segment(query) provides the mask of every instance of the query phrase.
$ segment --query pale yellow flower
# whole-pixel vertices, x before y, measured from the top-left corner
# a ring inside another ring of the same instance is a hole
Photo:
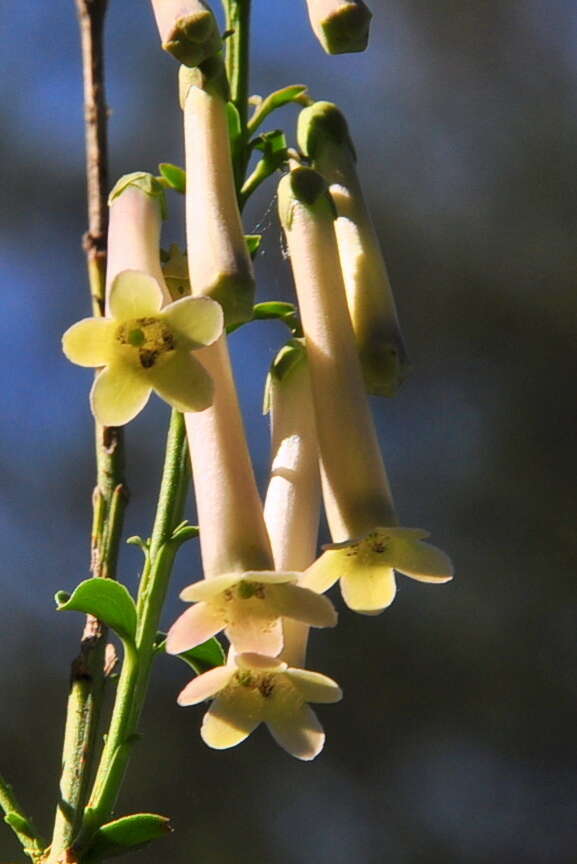
[[[312,29],[326,52],[330,54],[336,54],[365,51],[368,43],[370,24],[372,14],[363,0],[307,0],[308,11]]]
[[[195,705],[208,699],[214,699],[204,718],[200,734],[206,744],[215,749],[228,749],[240,743],[264,721],[278,744],[294,757],[307,761],[312,760],[323,748],[325,737],[322,727],[308,703],[334,703],[342,699],[342,691],[333,680],[322,674],[288,666],[284,662],[253,653],[244,653],[230,659],[226,666],[218,667],[192,680],[179,695],[178,701],[181,706]]]
[[[343,547],[328,551],[309,569],[301,581],[302,585],[321,591],[345,575],[343,594],[348,605],[359,611],[374,612],[387,607],[394,597],[393,569],[440,583],[453,577],[450,562],[442,552],[419,542],[424,533],[399,528],[388,480],[366,394],[346,301],[334,227],[334,208],[321,175],[307,168],[297,168],[282,179],[279,188],[279,210],[290,253],[309,359],[322,472],[324,504],[333,541]],[[411,571],[402,567],[408,560]],[[386,540],[380,541],[382,531]],[[406,542],[410,535],[414,542]]]
[[[203,411],[212,403],[213,387],[210,376],[191,354],[193,350],[213,343],[222,332],[222,311],[217,303],[206,298],[184,298],[161,309],[163,298],[161,287],[153,277],[140,271],[126,270],[117,275],[110,288],[108,303],[109,318],[85,318],[67,330],[62,341],[64,353],[72,362],[85,367],[106,367],[96,377],[91,393],[91,408],[98,422],[105,426],[122,426],[135,417],[145,406],[152,390],[176,409],[182,411]]]
[[[335,626],[338,617],[330,601],[322,595],[296,585],[297,573],[254,571],[241,574],[229,574],[200,581],[188,586],[181,594],[181,600],[196,603],[179,617],[170,629],[167,638],[166,649],[168,653],[179,654],[194,647],[224,629],[225,633],[237,652],[255,652],[273,657],[283,649],[282,617],[290,618],[317,627]]]
[[[448,556],[438,548],[422,541],[430,535],[426,531],[395,527],[377,527],[360,540],[325,546],[326,551],[307,571],[302,583],[319,592],[327,591],[339,578],[342,595],[348,607],[359,613],[374,614],[381,612],[393,602],[396,593],[395,570],[417,581],[440,584],[453,579],[453,566]]]

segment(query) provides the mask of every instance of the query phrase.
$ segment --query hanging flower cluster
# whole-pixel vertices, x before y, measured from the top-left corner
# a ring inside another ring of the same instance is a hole
[[[289,88],[258,102],[254,117],[244,127],[229,99],[228,85],[212,13],[200,0],[152,0],[164,47],[183,61],[179,91],[184,117],[186,164],[186,255],[173,245],[161,264],[159,241],[164,195],[160,180],[140,173],[123,178],[111,195],[106,317],[81,320],[63,335],[64,353],[79,365],[99,367],[91,394],[92,411],[102,425],[125,424],[143,408],[152,389],[185,415],[200,533],[203,578],[184,589],[180,597],[191,605],[169,629],[166,652],[180,655],[223,631],[230,644],[227,663],[197,676],[180,692],[179,705],[211,701],[200,731],[207,745],[221,750],[238,744],[263,722],[280,745],[299,759],[312,760],[324,746],[324,731],[308,703],[335,703],[343,694],[333,679],[304,668],[309,628],[335,627],[338,615],[324,592],[338,581],[347,607],[367,616],[382,612],[395,599],[395,571],[422,582],[444,583],[454,576],[447,554],[424,541],[428,532],[399,525],[366,393],[393,396],[407,372],[407,359],[387,271],[355,170],[355,153],[344,115],[330,102],[311,102],[300,87]],[[300,318],[277,301],[254,308],[255,277],[238,207],[240,178],[247,165],[230,148],[279,104],[291,100],[304,104],[298,124],[299,151],[289,151],[280,132],[262,134],[248,145],[264,154],[253,176],[262,180],[280,166],[285,172],[278,189],[278,204],[296,288]],[[244,430],[223,323],[231,330],[258,316],[285,319],[294,336],[275,357],[267,381],[265,406],[271,417],[272,465],[264,508],[258,492]],[[312,27],[327,52],[358,51],[366,46],[371,15],[362,0],[307,0]],[[333,540],[319,556],[317,534],[322,503]]]

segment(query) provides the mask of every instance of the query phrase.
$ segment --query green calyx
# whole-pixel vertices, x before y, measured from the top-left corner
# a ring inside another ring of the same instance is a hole
[[[272,394],[272,389],[275,383],[279,384],[287,379],[295,369],[307,360],[305,340],[301,338],[295,338],[288,341],[280,350],[272,362],[266,382],[265,386],[263,404],[263,414],[268,414],[271,408]]]
[[[138,189],[149,197],[158,199],[160,205],[162,218],[165,219],[167,215],[167,208],[164,188],[157,178],[147,172],[135,172],[121,176],[109,194],[108,205],[112,206],[113,202],[121,196],[127,189],[132,187]]]
[[[230,91],[223,58],[219,55],[208,59],[195,67],[181,66],[179,72],[179,96],[181,108],[184,109],[188,93],[191,87],[195,87],[209,94],[228,101],[230,96]]]
[[[348,148],[354,158],[356,158],[355,149],[351,139],[346,118],[336,105],[327,101],[318,101],[300,111],[298,120],[297,133],[298,145],[308,158],[314,159],[318,157],[324,146],[330,144]]]
[[[328,191],[327,184],[321,175],[312,168],[304,167],[297,167],[282,178],[278,188],[278,205],[281,224],[285,230],[291,230],[292,218],[295,205],[300,204],[309,209],[328,208],[332,219],[336,215],[334,205]]]

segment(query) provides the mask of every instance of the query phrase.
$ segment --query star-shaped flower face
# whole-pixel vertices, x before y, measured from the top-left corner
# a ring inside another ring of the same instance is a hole
[[[217,303],[207,298],[186,297],[161,309],[162,291],[157,281],[149,275],[136,270],[125,270],[116,277],[111,287],[109,299],[110,318],[85,318],[67,330],[63,337],[63,351],[72,362],[88,367],[107,367],[96,377],[91,393],[91,408],[99,423],[106,426],[120,426],[134,418],[146,404],[153,389],[174,408],[181,411],[202,411],[212,404],[213,387],[211,378],[199,362],[191,356],[191,351],[211,344],[221,335],[223,323],[222,310]]]
[[[191,681],[179,695],[178,702],[181,706],[195,705],[207,699],[215,699],[202,721],[201,735],[206,744],[215,749],[228,749],[242,742],[261,722],[265,722],[277,743],[293,756],[303,760],[312,760],[322,749],[326,737],[315,714],[307,703],[333,703],[342,699],[342,691],[333,680],[319,673],[289,667],[284,662],[253,653],[244,653],[237,656],[225,666],[215,668]]]
[[[203,642],[223,629],[237,652],[259,652],[274,658],[283,648],[282,617],[294,619],[315,627],[335,626],[337,619],[336,612],[328,598],[296,585],[297,575],[282,572],[256,571],[242,574],[231,574],[203,580],[188,587],[181,594],[182,600],[195,602],[195,605],[182,614],[169,631],[166,646],[167,653],[179,654]]]
[[[439,549],[421,541],[429,536],[428,532],[416,529],[392,527],[378,527],[360,540],[334,544],[324,547],[327,551],[306,571],[302,583],[316,591],[324,592],[340,579],[342,595],[348,607],[362,614],[378,614],[391,604],[396,594],[394,570],[421,582],[444,583],[453,579],[453,567],[448,556]]]

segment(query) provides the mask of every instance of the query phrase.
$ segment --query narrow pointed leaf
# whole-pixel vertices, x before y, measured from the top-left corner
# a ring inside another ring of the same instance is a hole
[[[255,111],[248,124],[248,128],[251,134],[257,129],[268,115],[282,106],[291,102],[306,100],[308,87],[305,85],[300,84],[298,85],[291,85],[274,92],[264,98]]]

